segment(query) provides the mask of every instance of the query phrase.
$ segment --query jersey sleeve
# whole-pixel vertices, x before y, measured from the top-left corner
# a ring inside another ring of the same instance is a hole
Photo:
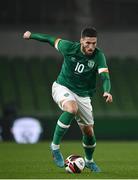
[[[35,33],[31,33],[30,39],[39,40],[37,41],[46,42],[48,43],[52,46],[54,46],[55,42],[57,38],[49,35],[47,34]]]
[[[57,39],[55,43],[55,47],[62,55],[66,55],[71,51],[73,44],[71,41],[61,39]]]
[[[104,54],[105,53],[99,52],[98,55],[98,72],[99,74],[103,72],[108,72],[108,67],[106,62],[106,58]]]
[[[98,55],[98,72],[100,76],[100,77],[102,80],[103,91],[106,92],[108,92],[109,93],[111,89],[111,85],[109,73],[108,67],[106,61],[106,59],[104,53],[103,53],[100,51]]]

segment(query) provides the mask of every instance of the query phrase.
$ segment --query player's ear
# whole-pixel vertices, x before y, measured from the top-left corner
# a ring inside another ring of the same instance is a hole
[[[80,41],[81,45],[83,41],[83,38],[81,38]]]

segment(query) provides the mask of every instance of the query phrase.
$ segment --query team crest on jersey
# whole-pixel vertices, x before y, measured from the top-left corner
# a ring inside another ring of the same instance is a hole
[[[71,60],[74,61],[77,59],[75,57],[71,57]]]
[[[93,68],[95,63],[93,60],[89,60],[88,63],[88,67]]]

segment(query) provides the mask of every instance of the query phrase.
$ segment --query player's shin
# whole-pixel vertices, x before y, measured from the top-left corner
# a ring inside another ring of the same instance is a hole
[[[75,115],[71,113],[67,112],[63,112],[59,119],[58,119],[56,127],[54,133],[52,144],[58,145],[57,148],[58,148],[61,141],[64,135],[70,126],[71,122],[73,119]]]
[[[96,145],[96,140],[95,136],[90,136],[90,137],[86,135],[83,135],[83,141],[82,139],[83,143],[83,147],[85,152],[85,160],[89,161],[93,161],[93,155]]]

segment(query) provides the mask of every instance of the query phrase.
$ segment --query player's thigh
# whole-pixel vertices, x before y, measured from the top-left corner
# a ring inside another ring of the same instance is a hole
[[[88,97],[76,97],[78,106],[78,112],[76,118],[76,119],[78,123],[78,124],[87,125],[93,125],[94,123],[93,111],[91,103],[91,99]]]
[[[71,91],[67,88],[66,87],[59,84],[55,82],[54,82],[52,86],[52,96],[55,102],[57,103],[61,110],[68,111],[68,109],[74,109],[76,108],[77,110],[78,106],[77,108],[77,103],[75,98]]]

